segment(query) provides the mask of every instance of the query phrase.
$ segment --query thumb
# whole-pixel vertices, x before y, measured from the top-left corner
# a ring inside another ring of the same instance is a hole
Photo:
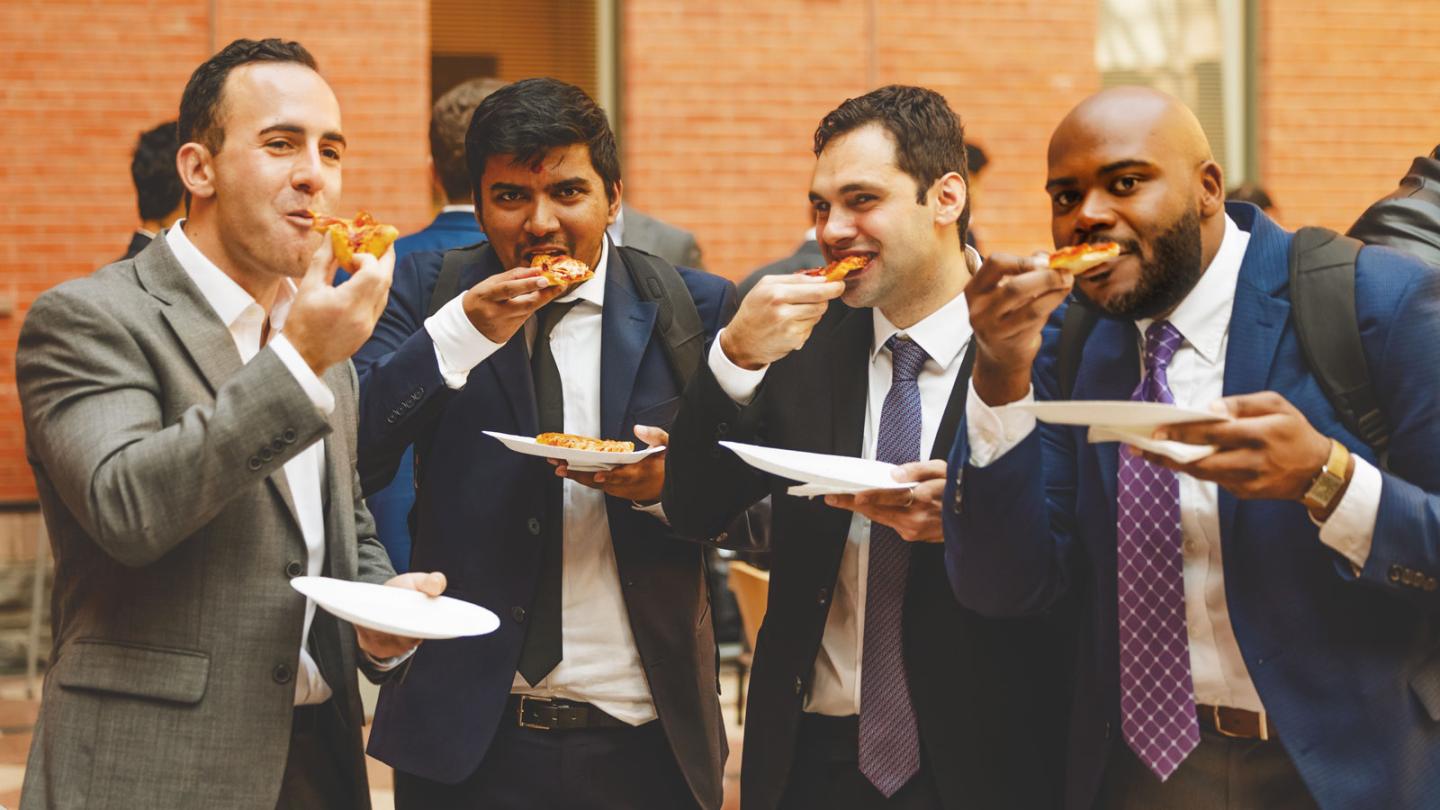
[[[417,584],[417,589],[432,597],[436,597],[442,595],[448,585],[446,576],[442,572],[434,571],[423,575]]]
[[[327,232],[322,239],[319,247],[312,256],[306,271],[301,280],[300,286],[332,286],[338,265],[334,256],[334,250],[331,238]]]
[[[634,431],[637,438],[638,438],[648,446],[656,446],[668,444],[668,432],[660,428],[651,426],[637,424]]]
[[[941,459],[928,460],[912,462],[901,465],[892,471],[892,477],[899,482],[919,482],[939,478],[944,478],[946,474],[946,461]]]

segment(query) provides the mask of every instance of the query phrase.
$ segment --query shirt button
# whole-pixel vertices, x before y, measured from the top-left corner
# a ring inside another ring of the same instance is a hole
[[[289,683],[292,679],[293,673],[290,667],[284,663],[280,663],[275,666],[272,672],[272,677],[275,682],[281,684]]]
[[[829,593],[828,589],[821,587],[817,593],[817,600],[819,604],[823,605],[827,603],[829,597]]]
[[[1186,539],[1183,543],[1183,550],[1186,555],[1196,555],[1198,551],[1198,544],[1192,540]]]
[[[526,612],[524,608],[520,606],[514,606],[511,611],[514,621],[518,623],[523,623],[524,621]]]
[[[292,560],[287,565],[285,570],[287,575],[292,578],[300,576],[304,572],[304,568],[299,560]]]
[[[539,535],[541,529],[540,522],[537,518],[533,517],[527,520],[527,530],[533,535]]]

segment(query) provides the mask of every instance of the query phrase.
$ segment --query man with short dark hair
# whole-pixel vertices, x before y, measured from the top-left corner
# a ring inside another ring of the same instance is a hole
[[[160,232],[167,228],[183,215],[183,188],[176,167],[176,155],[179,145],[177,141],[176,121],[169,121],[142,133],[132,156],[131,175],[136,189],[137,203],[141,224],[132,237],[123,259],[133,258]]]
[[[742,806],[749,808],[1030,808],[1047,806],[1058,776],[1059,718],[1045,709],[1062,690],[1058,672],[1044,657],[1051,631],[1039,620],[997,625],[959,606],[944,580],[939,509],[945,463],[967,385],[970,335],[963,291],[979,259],[964,243],[969,210],[963,128],[943,96],[922,87],[888,86],[843,103],[823,119],[815,134],[816,161],[809,195],[825,259],[865,256],[870,263],[841,282],[790,274],[760,278],[687,390],[670,437],[664,505],[677,530],[698,538],[715,538],[735,515],[768,494],[772,500],[770,599],[752,671],[741,782]],[[892,462],[915,487],[807,500],[787,493],[792,481],[762,474],[716,443],[721,439]]]
[[[387,311],[357,359],[361,372],[360,468],[368,490],[387,483],[405,446],[413,443],[418,461],[413,563],[448,574],[453,596],[487,606],[501,615],[501,628],[488,636],[428,643],[381,692],[369,752],[396,768],[396,801],[399,808],[719,808],[726,746],[717,695],[715,648],[700,546],[675,540],[658,503],[664,474],[663,456],[593,473],[512,452],[483,431],[523,435],[558,432],[658,444],[705,345],[735,309],[732,284],[611,243],[604,232],[622,204],[618,150],[603,110],[578,88],[552,79],[530,79],[498,89],[478,106],[465,142],[477,217],[490,242],[474,249],[410,254],[399,266]],[[596,275],[577,285],[553,286],[530,267],[536,257],[564,254],[583,261]]]
[[[417,642],[339,622],[290,586],[302,574],[384,583],[439,594],[444,576],[412,574],[396,578],[373,532],[355,477],[356,378],[348,358],[370,333],[384,306],[394,258],[363,255],[354,278],[335,288],[331,243],[312,230],[310,210],[332,210],[341,198],[341,157],[346,149],[337,99],[301,44],[269,40],[236,40],[195,70],[180,100],[178,172],[191,200],[189,215],[139,254],[44,293],[31,308],[18,343],[17,377],[28,446],[55,558],[55,645],[25,777],[24,808],[119,807],[216,808],[368,808],[356,671],[357,646],[372,678],[397,665]]]
[[[394,245],[397,261],[414,251],[442,251],[476,244],[486,239],[476,219],[465,155],[465,135],[475,108],[487,96],[505,84],[494,78],[469,79],[445,92],[433,105],[429,130],[431,173],[436,193],[446,202],[435,219],[421,231],[399,238]],[[409,571],[411,540],[408,518],[414,503],[413,451],[407,449],[390,484],[368,496],[366,501],[375,519],[377,537],[385,547],[397,572]]]

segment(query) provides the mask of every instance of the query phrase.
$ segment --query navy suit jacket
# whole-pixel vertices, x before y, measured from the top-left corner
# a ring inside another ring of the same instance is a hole
[[[537,432],[536,404],[523,330],[470,373],[465,389],[453,390],[444,385],[424,319],[444,254],[429,252],[410,255],[399,264],[385,314],[356,361],[362,377],[358,468],[367,492],[389,480],[404,448],[413,442],[420,459],[413,563],[416,570],[441,570],[449,577],[449,595],[485,606],[501,616],[500,629],[486,636],[424,643],[409,663],[409,671],[381,692],[369,753],[397,768],[433,780],[454,784],[471,774],[484,757],[502,717],[513,680],[540,568],[540,521],[560,519],[545,512],[545,488],[554,475],[547,461],[510,452],[482,429],[532,436]],[[678,539],[661,521],[611,497],[607,511],[624,600],[659,718],[677,760],[701,808],[719,808],[726,743],[719,712],[716,652],[700,546]],[[611,438],[630,436],[636,423],[669,427],[678,408],[680,393],[656,326],[658,304],[639,298],[621,251],[611,247],[602,319],[600,435]],[[717,276],[681,268],[709,341],[736,310],[733,284]],[[460,290],[503,270],[491,250],[461,272]]]
[[[1355,292],[1362,342],[1382,408],[1394,431],[1371,553],[1358,578],[1344,558],[1322,543],[1304,507],[1297,502],[1237,499],[1221,488],[1219,509],[1228,610],[1245,664],[1285,748],[1321,807],[1433,808],[1440,786],[1440,645],[1434,614],[1440,606],[1440,495],[1440,403],[1440,272],[1386,248],[1370,247],[1360,251]],[[947,568],[960,601],[990,615],[1020,615],[1044,609],[1069,594],[1077,600],[1081,623],[1068,759],[1066,807],[1090,808],[1119,726],[1116,557],[1117,443],[1088,444],[1084,429],[1044,425],[987,468],[971,468],[966,429],[960,430],[951,457],[945,509]],[[1308,369],[1290,315],[1287,256],[1291,236],[1249,204],[1229,204],[1226,211],[1251,237],[1239,275],[1224,374],[1225,396],[1272,389],[1287,398],[1319,431],[1373,462],[1374,454],[1344,427]],[[1130,321],[1101,320],[1084,348],[1074,399],[1128,399],[1139,379],[1138,333]],[[1047,331],[1034,379],[1039,400],[1057,398],[1054,365],[1060,319],[1058,312]]]
[[[366,502],[375,520],[377,536],[386,549],[398,574],[408,572],[412,542],[407,519],[415,501],[412,451],[407,449],[396,470],[393,480],[383,488],[369,495]],[[485,239],[474,214],[467,211],[441,212],[424,230],[396,239],[394,246],[397,262],[408,254],[421,251],[443,251],[475,244]],[[363,347],[354,360],[358,365],[370,357]]]

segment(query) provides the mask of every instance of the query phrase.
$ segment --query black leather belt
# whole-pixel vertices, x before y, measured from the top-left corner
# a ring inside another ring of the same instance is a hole
[[[524,695],[511,695],[506,707],[513,712],[519,726],[523,728],[552,731],[585,729],[630,728],[628,724],[607,714],[592,704],[556,698],[549,698]]]
[[[1231,707],[1197,704],[1196,708],[1201,728],[1227,737],[1260,740],[1269,740],[1275,736],[1275,729],[1264,712],[1257,712]]]

